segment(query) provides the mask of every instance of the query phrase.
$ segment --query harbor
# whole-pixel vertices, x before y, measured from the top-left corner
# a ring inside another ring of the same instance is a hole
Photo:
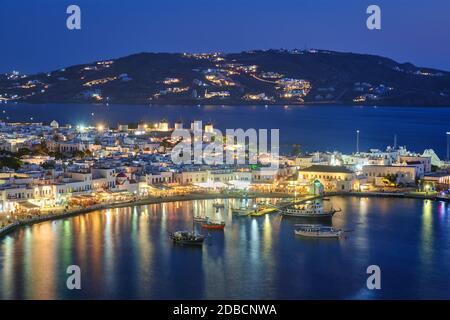
[[[332,227],[346,232],[337,239],[320,239],[300,237],[294,234],[300,222],[295,219],[284,219],[277,213],[256,217],[235,217],[230,209],[240,206],[242,199],[228,198],[176,201],[98,210],[89,213],[20,227],[0,239],[0,298],[47,299],[109,298],[128,299],[164,299],[168,297],[175,299],[309,299],[325,298],[336,299],[447,298],[445,276],[450,269],[448,233],[449,205],[445,202],[406,198],[339,196],[327,196],[326,204],[343,210],[332,219]],[[223,218],[226,223],[224,230],[219,232],[204,232],[199,224],[195,224],[195,232],[207,235],[205,242],[200,248],[174,245],[169,237],[170,232],[192,229],[192,212],[214,212],[213,204],[216,200],[225,204]],[[83,290],[77,292],[64,289],[66,263],[79,265],[87,276]],[[386,290],[375,292],[365,289],[366,269],[375,260],[383,269]],[[286,200],[282,198],[256,198],[255,202]],[[398,257],[398,248],[402,248],[402,256]],[[402,228],[406,224],[415,228]],[[420,286],[426,280],[427,287]],[[329,281],[336,284],[330,288]],[[97,248],[103,248],[100,254]]]

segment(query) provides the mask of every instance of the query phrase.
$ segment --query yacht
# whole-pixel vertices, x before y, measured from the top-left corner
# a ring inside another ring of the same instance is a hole
[[[340,238],[343,232],[341,229],[336,229],[332,227],[323,226],[319,225],[302,225],[300,228],[294,231],[296,235],[304,237],[321,238]]]
[[[335,213],[342,210],[336,210],[332,208],[328,211],[324,211],[324,209],[321,201],[307,201],[306,203],[298,205],[290,206],[279,211],[284,216],[298,217],[302,218],[321,219],[328,219],[332,218]]]

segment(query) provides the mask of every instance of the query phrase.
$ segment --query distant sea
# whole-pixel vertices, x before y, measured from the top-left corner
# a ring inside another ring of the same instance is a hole
[[[364,151],[373,148],[385,149],[389,145],[394,145],[394,135],[397,135],[397,143],[413,151],[422,153],[424,149],[433,148],[442,159],[446,154],[446,132],[450,130],[450,108],[426,107],[393,107],[344,106],[340,105],[328,106],[204,106],[114,105],[69,104],[0,104],[0,118],[9,121],[36,121],[49,122],[56,119],[60,124],[87,125],[95,125],[99,123],[115,126],[119,123],[127,123],[143,121],[154,122],[166,119],[171,123],[181,119],[187,128],[192,120],[212,121],[218,129],[235,128],[255,128],[280,129],[280,141],[282,152],[290,152],[292,144],[299,144],[302,151],[332,151],[353,152],[356,148],[356,130],[360,130],[360,150]]]

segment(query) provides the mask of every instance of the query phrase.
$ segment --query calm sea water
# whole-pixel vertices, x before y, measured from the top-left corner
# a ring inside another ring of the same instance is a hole
[[[443,158],[446,154],[446,132],[450,130],[450,108],[416,107],[366,107],[344,106],[291,106],[287,108],[280,106],[193,106],[98,105],[76,104],[46,104],[38,105],[16,104],[1,104],[0,109],[0,118],[16,121],[50,121],[55,119],[62,124],[89,124],[106,123],[112,126],[126,122],[150,121],[156,122],[164,118],[172,122],[182,119],[187,127],[192,120],[212,121],[219,129],[234,128],[279,128],[282,151],[289,152],[293,143],[300,144],[303,151],[335,151],[351,152],[356,150],[356,130],[360,129],[360,150],[371,148],[383,148],[394,143],[394,135],[397,135],[399,145],[405,145],[413,151],[422,152],[427,148],[432,148]]]
[[[439,298],[450,299],[450,207],[446,203],[407,199],[348,198],[332,197],[329,204],[344,210],[333,218],[333,225],[348,231],[344,239],[302,239],[293,235],[295,221],[282,218],[276,214],[259,217],[232,217],[229,208],[239,204],[239,200],[225,200],[225,213],[219,212],[228,222],[224,232],[212,232],[203,248],[178,247],[168,240],[168,231],[191,228],[191,212],[206,212],[213,215],[212,200],[179,202],[99,211],[66,219],[42,223],[18,230],[0,240],[0,299],[67,299],[90,298],[153,299],[330,299]],[[73,264],[80,265],[82,272],[82,291],[66,290],[66,267]],[[381,291],[366,290],[366,267],[373,264],[381,267]]]

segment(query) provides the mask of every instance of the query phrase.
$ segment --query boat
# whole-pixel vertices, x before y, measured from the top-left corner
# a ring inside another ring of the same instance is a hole
[[[319,201],[308,201],[305,203],[300,205],[296,205],[287,207],[280,210],[280,213],[284,216],[304,218],[317,219],[331,219],[335,213],[342,211],[340,209],[336,210],[332,208],[328,211],[324,211],[323,204]]]
[[[194,216],[193,220],[195,221],[193,222],[204,223],[202,222],[207,222],[209,218],[205,216]]]
[[[195,218],[196,217],[192,216],[192,231],[176,231],[172,233],[169,234],[169,238],[173,240],[174,243],[184,245],[202,245],[205,239],[205,236],[197,233],[195,231]]]
[[[225,222],[223,221],[219,221],[209,220],[201,224],[202,228],[208,229],[219,230],[223,230],[225,226]]]
[[[177,231],[172,233],[168,236],[174,241],[174,243],[186,245],[202,245],[205,239],[205,236],[195,233],[195,231],[191,232],[187,231]]]
[[[255,210],[250,213],[250,216],[262,216],[266,214],[274,212],[278,210],[278,208],[276,207],[264,205],[259,205]]]
[[[237,216],[247,216],[251,214],[251,213],[255,211],[255,208],[257,208],[256,204],[253,205],[253,207],[248,206],[248,204],[246,201],[241,203],[243,204],[238,208],[232,208],[232,214],[236,215]]]
[[[215,202],[214,204],[213,202],[213,207],[216,208],[223,208],[226,206],[222,203]]]
[[[233,208],[231,213],[237,216],[247,216],[251,214],[254,210],[255,209],[249,208]]]
[[[343,232],[341,229],[336,229],[332,227],[317,225],[303,225],[298,229],[294,230],[295,234],[296,235],[304,237],[319,238],[340,238]]]

